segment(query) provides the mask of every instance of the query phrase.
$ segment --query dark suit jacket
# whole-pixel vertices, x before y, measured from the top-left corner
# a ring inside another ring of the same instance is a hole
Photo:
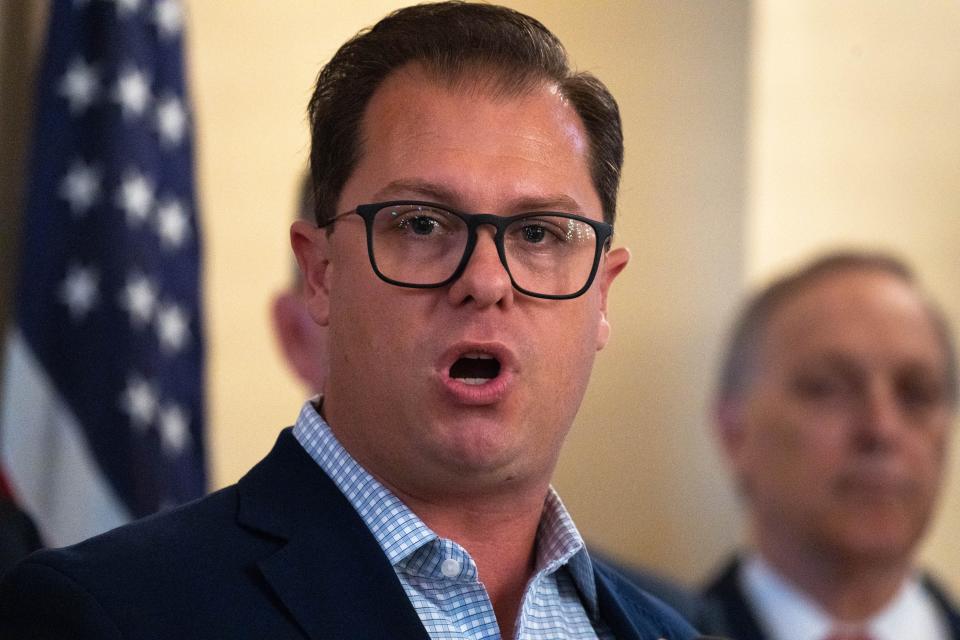
[[[736,558],[729,562],[717,577],[705,587],[703,595],[715,614],[712,618],[714,622],[711,628],[701,627],[702,631],[711,633],[724,634],[737,640],[765,640],[765,636],[761,629],[753,610],[740,586],[739,574],[740,562]],[[960,640],[960,612],[945,593],[930,577],[926,576],[923,580],[923,585],[931,595],[942,613],[954,640]]]
[[[429,640],[426,633],[386,557],[356,511],[286,429],[269,455],[236,484],[189,505],[133,523],[66,549],[39,551],[10,571],[0,586],[0,638],[89,638],[106,639],[271,638]],[[690,639],[696,633],[672,611],[634,588],[615,572],[599,562],[595,571],[601,614],[620,640]]]
[[[599,554],[592,549],[590,555],[594,562],[598,559],[612,566],[637,588],[661,600],[700,631],[722,628],[712,607],[708,606],[700,594],[692,591],[669,579],[648,570],[624,563],[603,554]]]
[[[0,576],[14,564],[42,546],[40,537],[34,524],[27,514],[20,509],[11,501],[0,493]]]

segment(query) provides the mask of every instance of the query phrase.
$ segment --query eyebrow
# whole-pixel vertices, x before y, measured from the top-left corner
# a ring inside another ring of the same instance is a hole
[[[805,362],[798,363],[797,369],[804,372],[814,369],[823,368],[832,373],[840,373],[844,375],[861,375],[866,371],[870,371],[871,367],[865,366],[860,359],[850,356],[843,352],[831,351],[819,355]],[[905,372],[918,373],[935,378],[942,379],[946,377],[944,370],[937,364],[918,357],[907,357],[897,361],[893,369],[898,372]]]
[[[374,194],[374,199],[391,198],[398,193],[411,194],[415,197],[420,197],[453,207],[460,207],[461,198],[453,191],[443,185],[420,179],[398,179],[389,183]],[[523,196],[511,201],[508,207],[509,212],[557,211],[570,213],[583,214],[583,209],[576,200],[565,194],[550,194],[542,196]]]

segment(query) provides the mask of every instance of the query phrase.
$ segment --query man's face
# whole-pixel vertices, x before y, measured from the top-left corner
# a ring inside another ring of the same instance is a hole
[[[377,279],[369,263],[363,219],[353,214],[337,221],[332,234],[294,230],[294,243],[307,274],[308,301],[313,317],[330,328],[330,374],[322,411],[339,439],[362,464],[396,490],[421,496],[510,491],[547,482],[587,384],[595,353],[607,340],[606,301],[608,286],[627,261],[626,250],[613,250],[603,257],[595,284],[580,298],[560,301],[537,299],[516,292],[498,257],[491,227],[480,228],[477,246],[462,277],[440,289],[405,289]],[[393,73],[375,93],[363,118],[362,157],[340,196],[338,211],[348,211],[360,204],[401,199],[430,201],[464,211],[510,215],[533,210],[563,211],[602,220],[601,205],[588,171],[588,140],[576,112],[548,85],[519,97],[493,97],[480,87],[452,89],[434,81],[413,65]],[[496,377],[480,385],[468,384],[450,372],[453,364],[465,356],[495,357],[500,364]]]
[[[939,487],[952,411],[948,399],[945,355],[930,317],[917,294],[898,278],[880,271],[860,269],[824,275],[775,311],[760,346],[757,369],[749,389],[722,432],[750,508],[761,546],[772,546],[786,553],[809,552],[845,560],[908,560],[932,512]]]

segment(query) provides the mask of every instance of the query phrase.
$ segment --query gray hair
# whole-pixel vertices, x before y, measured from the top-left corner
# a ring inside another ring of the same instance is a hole
[[[882,272],[897,278],[918,292],[922,299],[939,338],[946,364],[948,398],[955,406],[958,396],[957,363],[954,339],[948,320],[940,308],[921,288],[911,268],[902,260],[888,253],[851,250],[829,252],[802,267],[774,281],[750,297],[734,323],[728,348],[722,363],[717,391],[718,399],[725,400],[739,398],[745,393],[756,371],[760,345],[768,325],[776,311],[821,277],[837,273],[862,270]]]

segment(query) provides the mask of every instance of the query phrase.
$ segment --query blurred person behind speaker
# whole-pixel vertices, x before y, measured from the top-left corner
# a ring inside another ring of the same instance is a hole
[[[736,323],[722,370],[715,405],[715,429],[746,508],[752,545],[732,560],[703,591],[722,611],[726,623],[712,630],[743,640],[823,640],[827,638],[869,638],[873,640],[960,640],[960,615],[941,587],[916,566],[916,551],[930,521],[943,483],[945,461],[957,404],[957,368],[954,344],[947,320],[905,263],[887,254],[851,251],[830,253],[773,282],[750,297]]]
[[[43,547],[42,542],[36,527],[30,516],[15,503],[1,474],[0,476],[0,577],[10,567],[34,551]]]

